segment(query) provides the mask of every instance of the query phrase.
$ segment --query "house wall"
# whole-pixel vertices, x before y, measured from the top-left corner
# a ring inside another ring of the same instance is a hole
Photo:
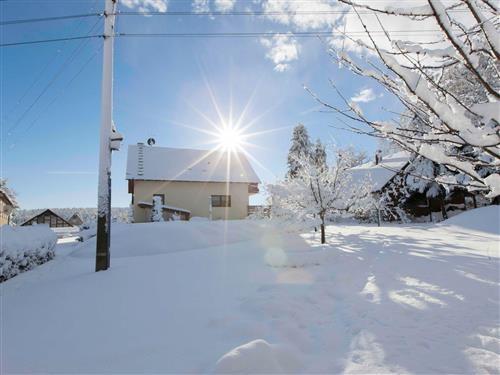
[[[191,211],[191,217],[209,217],[209,200],[212,195],[231,195],[231,207],[226,208],[220,207],[212,207],[212,219],[242,219],[248,216],[248,208],[249,196],[247,183],[235,183],[199,182],[163,181],[148,181],[134,180],[133,204],[134,218],[134,222],[149,222],[151,217],[151,210],[139,207],[137,203],[142,202],[152,203],[153,194],[165,194],[165,204]]]
[[[13,210],[13,206],[9,203],[2,197],[0,197],[0,225],[10,224],[9,223],[9,217],[11,213]]]

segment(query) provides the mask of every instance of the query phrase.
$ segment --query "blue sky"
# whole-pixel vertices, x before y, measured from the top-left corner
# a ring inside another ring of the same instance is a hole
[[[337,67],[329,58],[322,43],[317,38],[297,39],[298,57],[286,62],[286,71],[276,71],[276,62],[266,56],[269,52],[268,45],[258,38],[175,39],[157,38],[117,38],[115,42],[114,119],[119,131],[126,137],[121,151],[113,154],[113,206],[127,206],[130,200],[125,179],[125,170],[127,146],[154,137],[158,146],[207,148],[207,135],[191,127],[213,130],[201,113],[218,123],[217,113],[210,95],[211,89],[222,112],[228,116],[232,107],[233,117],[237,117],[249,105],[243,124],[255,120],[249,132],[266,132],[250,139],[255,146],[247,149],[265,168],[253,164],[262,181],[271,182],[284,176],[291,129],[300,122],[306,125],[313,140],[319,137],[323,142],[354,146],[372,153],[377,144],[373,139],[337,129],[330,125],[343,126],[332,113],[320,113],[317,103],[303,88],[304,83],[325,100],[339,102],[327,79],[332,79],[347,97],[355,97],[361,90],[372,89],[360,104],[366,113],[377,115],[382,107],[397,108],[394,99],[373,84]],[[103,40],[92,39],[87,41],[72,41],[1,48],[1,131],[2,175],[17,193],[21,208],[64,207],[91,207],[96,205],[98,152],[100,116],[101,54],[99,48]],[[262,31],[285,32],[295,28],[256,17],[119,16],[118,32],[249,32]],[[85,34],[95,25],[93,34],[102,32],[102,21],[93,18],[4,26],[0,28],[2,43]],[[31,1],[0,1],[2,21],[15,19],[85,13],[102,8],[104,1]],[[169,3],[169,11],[192,9],[189,0]],[[249,3],[237,4],[234,9],[244,9]],[[66,60],[65,69],[57,75]],[[67,61],[76,48],[77,53]],[[51,81],[50,87],[40,95]]]

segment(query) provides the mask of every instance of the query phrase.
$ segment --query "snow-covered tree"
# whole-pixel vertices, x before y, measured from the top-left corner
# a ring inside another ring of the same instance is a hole
[[[320,226],[321,232],[321,244],[326,243],[325,228],[325,220],[329,214],[342,212],[346,211],[353,202],[361,196],[362,189],[354,186],[349,170],[355,161],[355,156],[350,149],[344,150],[340,149],[336,152],[334,166],[325,168],[322,163],[318,164],[313,161],[309,155],[300,155],[294,160],[298,167],[296,178],[290,178],[267,187],[271,197],[271,218],[275,218],[309,223]]]
[[[300,172],[301,167],[298,161],[309,158],[311,154],[312,145],[306,128],[303,124],[299,124],[294,127],[291,142],[291,144],[288,155],[288,162],[287,160],[288,167],[287,178],[295,178]]]
[[[127,222],[130,223],[134,223],[134,208],[133,204],[130,204],[127,211]]]
[[[328,168],[327,163],[327,155],[325,145],[322,144],[319,138],[318,138],[315,143],[312,152],[312,158],[313,162],[317,165],[318,168],[326,170]]]
[[[157,196],[154,196],[153,199],[152,216],[151,220],[153,221],[151,222],[162,222],[164,221],[163,214],[163,203],[161,197]]]
[[[498,30],[498,4],[489,0],[473,0],[450,2],[442,0],[426,0],[424,5],[416,6],[404,4],[400,7],[378,7],[370,2],[359,2],[351,0],[338,0],[350,7],[357,16],[366,33],[364,40],[350,41],[356,44],[358,49],[367,52],[363,60],[335,46],[332,55],[339,63],[358,75],[372,79],[398,98],[405,110],[396,121],[379,121],[366,116],[339,93],[344,100],[346,108],[329,104],[317,98],[322,103],[350,120],[354,131],[392,140],[402,148],[424,157],[447,168],[447,173],[439,177],[442,183],[466,186],[470,190],[485,190],[492,199],[500,194],[500,113],[499,109],[500,89],[499,65],[500,49],[500,34]],[[432,43],[395,39],[381,21],[376,26],[385,33],[385,41],[378,40],[367,18],[359,10],[383,17],[387,16],[405,18],[410,22],[423,22],[434,25],[441,31],[441,39]]]

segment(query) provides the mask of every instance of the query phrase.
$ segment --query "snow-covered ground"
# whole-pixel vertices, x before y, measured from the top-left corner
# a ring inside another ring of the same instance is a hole
[[[113,227],[112,268],[105,272],[93,273],[95,238],[83,243],[58,244],[56,259],[1,284],[2,302],[2,371],[31,373],[50,372],[128,372],[197,373],[201,372],[408,373],[498,373],[500,369],[499,262],[499,207],[487,207],[465,213],[439,225],[341,226],[328,226],[328,246],[320,246],[314,233],[300,235],[282,232],[258,221],[220,222],[199,221],[140,224],[120,224]]]

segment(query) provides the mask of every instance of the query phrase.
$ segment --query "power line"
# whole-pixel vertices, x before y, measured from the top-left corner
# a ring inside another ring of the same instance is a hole
[[[101,13],[88,13],[86,14],[69,15],[61,16],[57,16],[40,18],[22,19],[15,20],[5,21],[0,22],[0,26],[16,25],[17,24],[31,23],[51,21],[64,20],[80,18],[93,17],[98,16],[100,17],[104,15]]]
[[[16,111],[19,106],[40,80],[44,74],[47,70],[54,62],[59,57],[60,49],[57,50],[57,51],[44,67],[42,68],[32,82],[17,101],[15,105],[4,118],[4,120],[9,119],[12,114]],[[81,26],[84,25],[85,18],[81,18],[72,31],[74,32],[80,31]],[[93,4],[90,9],[91,12],[94,8],[97,4],[97,0],[95,0]],[[67,42],[63,43],[63,47],[64,46]]]
[[[85,62],[80,68],[73,76],[68,82],[53,98],[42,110],[38,112],[38,115],[22,133],[18,135],[18,137],[12,142],[12,146],[18,143],[18,141],[34,127],[38,121],[50,108],[72,84],[85,69],[90,63],[99,53],[103,47],[101,44],[94,52]]]
[[[167,11],[163,12],[157,11],[120,11],[114,14],[120,16],[133,16],[137,15],[142,16],[148,15],[149,16],[279,16],[286,15],[290,16],[299,15],[335,15],[364,14],[362,15],[371,14],[377,14],[375,11],[363,10],[357,12],[345,10],[298,10],[296,11]],[[465,13],[469,10],[463,9],[448,10],[454,13]]]
[[[114,36],[119,37],[157,37],[180,38],[231,38],[270,37],[278,35],[289,35],[302,38],[322,36],[345,35],[364,35],[366,31],[347,31],[346,33],[335,31],[313,31],[309,32],[287,31],[281,32],[231,32],[209,33],[204,32],[198,33],[119,33]],[[23,45],[48,43],[55,42],[95,38],[102,38],[102,34],[79,36],[62,38],[48,39],[7,43],[0,44],[0,47],[7,47]],[[370,31],[371,34],[378,34],[385,35],[386,32],[392,35],[406,35],[439,34],[442,30],[406,30]]]
[[[366,31],[353,31],[344,33],[335,31],[297,32],[283,31],[285,32],[231,32],[209,33],[204,32],[200,33],[120,33],[116,34],[116,37],[155,37],[178,38],[239,38],[266,37],[273,37],[277,35],[300,37],[302,38],[323,36],[342,35],[364,35]],[[419,34],[417,35],[440,32],[440,30],[422,30],[418,31],[408,30],[392,30],[394,31],[386,31],[391,35],[401,34],[399,35]],[[380,34],[385,35],[385,31],[372,31],[371,34]]]
[[[89,35],[83,36],[67,37],[63,38],[47,39],[28,41],[17,42],[7,43],[0,44],[0,47],[6,47],[23,45],[36,44],[48,43],[65,41],[86,39],[103,37],[103,35],[99,34],[97,35]]]
[[[12,132],[22,121],[25,117],[38,102],[41,98],[49,89],[55,82],[65,70],[74,60],[79,53],[83,48],[90,40],[89,38],[82,37],[79,39],[84,39],[72,52],[66,59],[58,70],[47,84],[35,99],[26,109],[18,119],[8,130],[8,134]],[[99,18],[90,29],[88,32],[90,34],[100,21]]]

